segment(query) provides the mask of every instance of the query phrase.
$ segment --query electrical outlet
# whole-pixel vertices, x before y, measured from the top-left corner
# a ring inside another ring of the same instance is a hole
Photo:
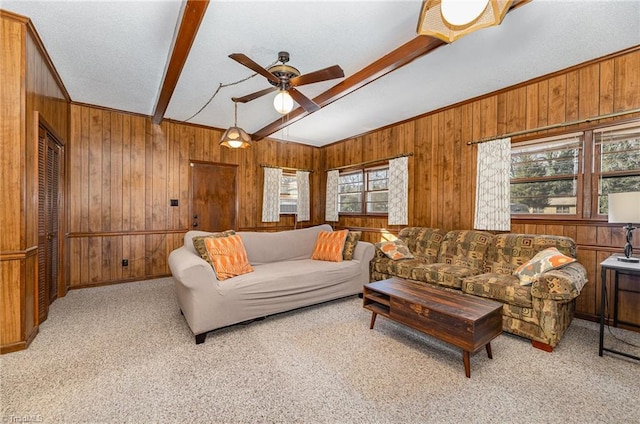
[[[170,199],[170,206],[175,207],[175,206],[179,206],[179,200],[177,199]]]
[[[127,267],[128,265],[128,259],[123,259],[122,261],[122,265],[123,267]]]

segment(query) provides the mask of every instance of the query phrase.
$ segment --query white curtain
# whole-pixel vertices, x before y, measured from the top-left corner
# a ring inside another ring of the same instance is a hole
[[[310,221],[310,196],[309,171],[297,171],[296,174],[297,189],[298,193],[297,202],[297,221]]]
[[[282,169],[264,167],[264,174],[263,198],[262,213],[262,222],[278,222],[280,217],[280,192],[282,173]]]
[[[331,221],[335,222],[339,220],[338,213],[338,194],[339,172],[338,170],[332,170],[327,172],[326,202],[325,215],[325,221]]]
[[[477,165],[475,217],[474,228],[480,230],[510,231],[510,176],[511,148],[510,137],[478,144]]]
[[[388,204],[388,225],[408,225],[408,157],[402,157],[389,161],[389,181]]]

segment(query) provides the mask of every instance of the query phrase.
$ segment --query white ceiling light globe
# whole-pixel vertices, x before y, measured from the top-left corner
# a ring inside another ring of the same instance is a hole
[[[279,91],[275,97],[273,103],[275,109],[281,114],[285,115],[292,111],[294,104],[293,100],[287,91]]]
[[[442,0],[441,5],[441,12],[444,19],[453,26],[463,26],[468,24],[480,16],[487,6],[490,0]]]

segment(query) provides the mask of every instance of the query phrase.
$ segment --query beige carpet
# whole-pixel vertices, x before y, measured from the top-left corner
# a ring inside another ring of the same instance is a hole
[[[471,379],[465,378],[460,350],[379,317],[374,330],[368,330],[370,314],[361,307],[361,300],[354,297],[271,317],[248,325],[237,326],[209,334],[205,343],[197,346],[176,305],[172,280],[161,279],[144,282],[73,291],[52,305],[50,316],[28,350],[1,356],[1,422],[36,421],[47,423],[427,423],[631,423],[640,421],[640,362],[608,354],[598,358],[598,325],[575,319],[559,346],[551,354],[532,348],[529,341],[505,333],[493,341],[493,361],[483,351],[471,357]],[[613,329],[618,336],[640,345],[640,334]],[[640,354],[638,348],[624,347],[629,353]],[[608,335],[608,345],[616,341]]]

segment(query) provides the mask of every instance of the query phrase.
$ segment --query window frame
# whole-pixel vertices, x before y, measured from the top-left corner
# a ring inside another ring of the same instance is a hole
[[[370,193],[389,192],[388,182],[389,162],[365,167],[355,167],[341,170],[339,174],[338,193],[338,216],[370,216],[381,217],[388,216],[388,194],[387,197],[387,212],[369,212],[367,209],[368,204],[373,203],[367,200]],[[360,193],[360,211],[356,212],[345,212],[340,210],[341,208],[340,195],[348,193]],[[358,173],[362,174],[362,179],[361,184],[362,190],[343,193],[340,192],[340,187],[342,184],[340,178],[347,175],[356,174]],[[381,170],[387,170],[387,189],[369,190],[369,175],[374,172]]]
[[[530,140],[511,144],[512,157],[513,159],[513,151],[524,147],[549,144],[560,143],[564,140],[567,144],[571,144],[571,139],[577,139],[578,156],[577,171],[573,174],[564,174],[567,175],[559,179],[555,176],[529,177],[510,178],[510,186],[514,183],[527,183],[556,181],[560,180],[569,181],[575,180],[576,188],[576,209],[575,213],[514,213],[510,212],[511,219],[530,220],[578,220],[582,219],[583,211],[584,190],[585,152],[585,137],[584,132],[580,132],[573,131],[561,134],[543,138]],[[557,208],[564,205],[547,206],[552,207]]]
[[[297,187],[296,172],[286,171],[283,170],[280,182],[279,205],[279,216],[288,215],[297,215],[297,206],[298,192]],[[285,181],[285,177],[288,178],[293,177],[293,182],[296,188],[295,190],[296,194],[295,197],[287,193],[283,193],[283,186]],[[295,200],[296,202],[295,211],[287,211],[283,212],[282,208],[283,200]]]
[[[577,181],[577,197],[576,214],[567,215],[563,214],[510,214],[512,221],[521,223],[532,222],[562,222],[571,221],[594,222],[604,222],[608,221],[608,214],[599,214],[599,182],[601,174],[600,169],[600,154],[598,145],[597,134],[609,132],[627,128],[636,129],[640,132],[640,118],[632,118],[619,121],[594,124],[576,131],[575,129],[556,132],[552,137],[537,138],[530,136],[523,137],[520,141],[511,144],[512,149],[527,144],[543,143],[555,139],[562,139],[574,134],[582,135],[582,166]],[[640,176],[637,171],[611,171],[608,175],[631,176]]]
[[[608,213],[604,214],[600,213],[599,196],[600,198],[600,180],[603,174],[609,177],[620,177],[631,176],[640,177],[640,168],[636,170],[627,170],[607,171],[603,173],[601,169],[601,150],[599,146],[602,142],[598,140],[598,135],[610,132],[614,132],[627,129],[635,130],[640,135],[640,121],[634,121],[629,123],[610,126],[604,126],[593,130],[591,135],[592,137],[591,143],[593,150],[593,155],[592,174],[591,178],[592,184],[592,200],[591,204],[592,216],[597,220],[608,220]]]

